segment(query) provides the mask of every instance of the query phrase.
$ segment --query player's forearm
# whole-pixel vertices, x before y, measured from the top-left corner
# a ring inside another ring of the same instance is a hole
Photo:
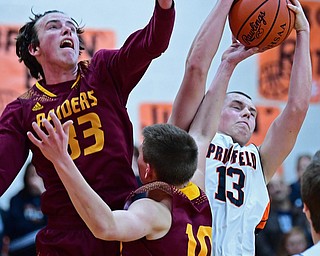
[[[277,169],[286,158],[293,148],[295,144],[297,137],[307,113],[311,94],[311,64],[309,42],[309,32],[306,30],[297,32],[297,39],[293,64],[291,74],[289,92],[287,104],[282,112],[271,125],[265,138],[263,143],[260,148],[260,152],[262,159],[266,181],[269,182]],[[275,143],[278,143],[276,148],[274,148]]]
[[[236,66],[236,63],[231,63],[227,60],[223,60],[219,66],[215,76],[213,80],[197,113],[191,125],[189,133],[199,141],[205,141],[209,144],[212,139],[217,131],[221,112],[226,93],[231,76]]]
[[[297,31],[296,46],[293,63],[291,75],[289,91],[288,104],[291,104],[295,106],[295,108],[301,109],[301,111],[306,112],[308,108],[311,94],[312,78],[312,70],[310,52],[310,35],[309,30]]]
[[[107,230],[112,231],[115,224],[112,211],[108,206],[94,190],[90,186],[86,181],[70,157],[69,156],[60,159],[60,160],[55,162],[54,165],[59,176],[64,185],[73,204],[75,208],[80,216],[84,221],[93,234],[97,237],[101,237],[103,233]]]
[[[185,71],[183,79],[177,95],[173,103],[172,114],[170,117],[169,122],[187,131],[193,119],[205,94],[207,76],[212,60],[216,53],[221,39],[227,16],[233,0],[219,0],[207,17],[202,25],[193,41],[186,60]]]
[[[233,0],[219,0],[209,14],[201,26],[199,31],[193,41],[187,57],[186,66],[195,69],[199,69],[203,74],[207,75],[210,66],[213,58],[219,46],[225,25],[228,14],[232,4]]]
[[[141,46],[150,54],[159,56],[161,54],[168,48],[171,37],[173,30],[175,19],[175,9],[173,4],[171,8],[164,9],[158,6],[156,6],[152,17],[148,25],[142,30],[138,33],[142,33],[144,38],[142,42],[140,42]],[[139,36],[136,37],[139,39]],[[139,56],[138,57],[139,60]]]
[[[218,130],[218,126],[221,112],[227,89],[231,76],[236,65],[235,64],[231,64],[227,61],[222,61],[218,68],[217,72],[210,86],[190,127],[189,134],[194,137],[194,138],[197,143],[199,151],[197,169],[192,179],[193,182],[198,185],[201,189],[205,190],[205,173],[206,169],[205,162],[205,157],[210,143]]]

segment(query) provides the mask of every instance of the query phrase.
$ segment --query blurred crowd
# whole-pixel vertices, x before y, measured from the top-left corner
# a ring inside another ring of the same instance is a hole
[[[312,240],[310,226],[303,211],[303,204],[301,198],[300,188],[301,176],[311,161],[311,155],[303,154],[297,158],[296,165],[296,170],[293,170],[292,175],[296,175],[297,179],[291,184],[287,184],[284,179],[282,173],[276,173],[267,186],[270,198],[270,208],[269,217],[266,226],[261,232],[257,234],[256,241],[256,256],[287,256],[297,254],[302,252],[313,245]]]
[[[47,221],[46,217],[41,210],[41,196],[45,189],[42,179],[36,172],[35,168],[30,162],[25,169],[23,179],[23,188],[15,194],[10,200],[10,204],[9,209],[1,209],[1,216],[0,226],[1,236],[1,256],[36,256],[35,241],[35,236],[40,229],[46,225]]]

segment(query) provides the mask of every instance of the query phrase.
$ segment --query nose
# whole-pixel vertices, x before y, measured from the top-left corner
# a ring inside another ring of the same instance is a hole
[[[71,28],[68,26],[64,25],[62,28],[62,34],[65,35],[71,35]]]
[[[242,112],[242,116],[247,117],[249,118],[251,114],[249,109],[245,107],[246,108],[243,108]]]

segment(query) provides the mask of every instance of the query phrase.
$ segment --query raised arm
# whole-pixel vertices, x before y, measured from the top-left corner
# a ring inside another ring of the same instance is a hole
[[[172,113],[168,122],[173,124],[183,129],[188,130],[191,122],[203,98],[205,93],[207,76],[212,60],[216,53],[224,30],[226,19],[232,4],[233,0],[218,0],[213,9],[203,23],[192,44],[187,57],[185,67],[185,71],[182,83],[173,104]]]
[[[275,172],[289,154],[293,148],[297,137],[307,113],[311,94],[312,74],[310,52],[310,30],[309,25],[300,3],[296,0],[292,0],[294,5],[288,4],[289,8],[294,11],[296,15],[295,28],[297,37],[293,63],[291,73],[290,84],[287,103],[283,111],[275,120],[270,127],[264,140],[260,148],[262,162],[267,182],[269,182]]]
[[[102,51],[105,55],[112,54],[113,56],[106,56],[106,59],[110,61],[106,63],[108,71],[113,77],[112,78],[122,91],[122,101],[125,105],[130,93],[140,80],[153,60],[157,58],[166,51],[169,45],[174,26],[175,14],[174,2],[171,0],[156,0],[153,14],[147,25],[142,29],[136,31],[129,36],[119,50],[112,50]]]
[[[39,138],[38,140],[31,132],[27,134],[29,138],[42,152],[45,157],[52,162],[61,180],[64,185],[75,208],[95,237],[105,240],[130,241],[136,240],[145,236],[152,236],[157,232],[165,232],[171,227],[171,214],[169,210],[161,204],[150,199],[142,199],[135,202],[130,205],[129,210],[122,210],[112,211],[109,207],[85,180],[67,152],[69,128],[73,121],[68,121],[62,125],[56,115],[51,112],[50,115],[54,124],[54,128],[47,119],[43,119],[43,123],[47,131],[46,135],[35,122],[32,127]]]
[[[199,152],[198,159],[198,168],[192,180],[196,184],[204,190],[205,170],[205,160],[209,145],[217,131],[220,119],[220,116],[230,78],[235,68],[241,61],[258,52],[258,48],[245,49],[245,47],[233,38],[233,43],[224,53],[220,64],[213,80],[191,124],[189,132],[194,138],[197,143]]]

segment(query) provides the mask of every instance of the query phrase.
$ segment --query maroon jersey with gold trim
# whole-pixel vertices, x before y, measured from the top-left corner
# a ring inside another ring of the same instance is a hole
[[[190,182],[186,188],[180,190],[175,187],[163,182],[154,182],[143,186],[132,193],[127,202],[126,207],[133,201],[135,197],[142,193],[145,193],[152,190],[160,189],[172,196],[172,224],[168,233],[162,238],[154,240],[148,240],[144,238],[135,241],[123,243],[122,254],[124,256],[161,256],[168,255],[191,256],[195,255],[210,256],[211,254],[211,242],[212,228],[211,230],[212,220],[210,206],[207,198],[203,191],[194,184]]]
[[[81,63],[77,80],[53,85],[46,85],[44,81],[37,82],[30,90],[7,106],[2,115],[0,121],[0,194],[4,193],[19,172],[27,158],[30,148],[33,154],[32,161],[37,171],[44,181],[46,190],[42,198],[42,210],[48,217],[48,228],[53,228],[72,230],[86,227],[74,208],[63,185],[58,176],[51,162],[44,157],[38,148],[27,139],[27,131],[33,131],[31,124],[36,121],[40,126],[43,118],[50,119],[48,113],[54,111],[62,123],[68,120],[73,120],[69,138],[69,152],[75,163],[92,188],[108,203],[112,209],[122,209],[126,198],[131,191],[136,188],[136,180],[131,167],[133,148],[133,136],[132,125],[127,112],[126,105],[129,94],[142,77],[152,60],[162,54],[168,46],[173,27],[175,13],[174,8],[167,10],[162,10],[157,3],[154,13],[149,23],[144,29],[137,31],[131,35],[120,49],[110,50],[99,50],[87,64]],[[91,255],[87,253],[81,254],[81,248],[74,251],[75,255]],[[71,243],[76,244],[77,237],[73,237]],[[111,242],[118,248],[120,243]],[[101,255],[97,252],[92,252],[92,255]],[[45,232],[41,232],[39,236],[45,236]],[[112,250],[107,250],[112,256]]]

